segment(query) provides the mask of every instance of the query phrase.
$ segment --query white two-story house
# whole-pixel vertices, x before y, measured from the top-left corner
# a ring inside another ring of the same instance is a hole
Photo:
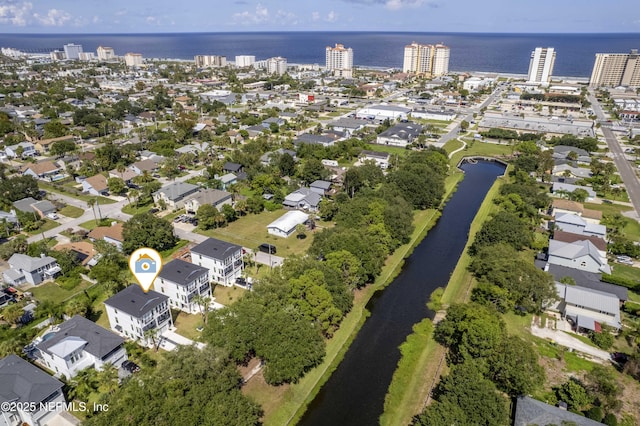
[[[188,313],[196,313],[201,312],[201,307],[194,298],[197,296],[207,297],[212,298],[212,291],[209,279],[209,269],[178,259],[176,259],[164,265],[154,284],[154,288],[161,293],[168,296],[171,307],[181,310]]]
[[[104,302],[111,329],[117,333],[127,338],[138,341],[142,344],[149,346],[154,344],[160,334],[170,329],[173,325],[169,304],[169,297],[152,290],[145,293],[140,286],[135,284],[127,287]]]
[[[24,254],[14,253],[8,261],[10,268],[3,273],[4,280],[9,284],[16,285],[27,283],[34,285],[39,284],[45,280],[55,277],[61,270],[55,258],[43,254],[39,257],[32,257]]]
[[[191,259],[193,264],[209,269],[209,279],[214,282],[227,286],[233,286],[237,278],[241,277],[244,266],[243,259],[242,247],[234,244],[211,238],[208,239],[191,249]]]
[[[124,346],[124,339],[118,335],[81,316],[77,315],[58,326],[46,334],[47,338],[36,345],[38,362],[54,372],[59,377],[73,378],[79,371],[92,367],[99,371],[107,364],[111,364],[117,368],[128,358]]]
[[[16,355],[12,354],[0,360],[0,402],[4,408],[4,403],[17,403],[13,407],[9,405],[8,410],[0,410],[0,426],[12,426],[28,424],[34,426],[43,426],[50,423],[64,408],[65,398],[62,391],[63,383]],[[30,410],[30,403],[36,403],[35,410]],[[40,403],[44,404],[42,409]]]

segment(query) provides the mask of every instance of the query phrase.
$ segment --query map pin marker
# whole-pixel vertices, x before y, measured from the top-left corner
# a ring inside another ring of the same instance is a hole
[[[129,261],[129,266],[132,273],[145,293],[149,291],[162,268],[162,259],[160,255],[156,250],[149,248],[141,248],[134,251],[131,255]]]

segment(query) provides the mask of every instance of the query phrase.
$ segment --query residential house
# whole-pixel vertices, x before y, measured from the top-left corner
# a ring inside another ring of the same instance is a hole
[[[372,161],[379,167],[385,171],[389,166],[390,153],[373,151],[364,150],[360,152],[359,160],[361,164],[367,161]]]
[[[41,200],[31,204],[31,207],[37,215],[38,214],[41,218],[45,218],[49,215],[54,214],[57,210],[54,204],[49,201],[45,200]]]
[[[28,175],[38,179],[50,182],[59,180],[65,177],[63,170],[57,165],[53,162],[48,160],[37,163],[33,163],[27,164],[22,167],[22,175],[24,176]]]
[[[74,141],[75,137],[72,135],[63,136],[54,138],[44,139],[36,141],[34,145],[36,150],[43,154],[49,154],[51,147],[55,142],[64,141]]]
[[[236,175],[232,173],[227,173],[227,174],[220,176],[213,177],[219,181],[221,185],[222,189],[222,190],[226,190],[232,185],[237,183],[238,179]]]
[[[343,117],[329,123],[328,126],[335,130],[344,132],[350,137],[357,131],[363,129],[369,122],[366,120],[351,118],[347,118]]]
[[[269,117],[261,122],[261,126],[266,129],[270,129],[272,123],[279,127],[285,124],[286,121],[282,118],[276,117]]]
[[[305,144],[316,144],[321,145],[325,147],[329,147],[334,145],[336,141],[334,137],[327,135],[318,135],[305,133],[300,135],[293,141],[294,145]]]
[[[558,176],[571,177],[583,179],[589,178],[592,174],[589,168],[575,167],[569,164],[560,164],[553,167],[552,172],[553,175]]]
[[[68,251],[75,256],[82,266],[95,266],[100,257],[98,253],[95,249],[92,243],[84,241],[78,241],[65,244],[59,244],[52,248],[57,251]]]
[[[234,244],[211,238],[209,238],[191,249],[191,257],[192,263],[205,268],[209,269],[209,279],[214,282],[227,286],[232,286],[237,278],[241,277],[244,266],[243,261],[243,252],[242,247]]]
[[[22,147],[22,154],[19,156],[22,158],[33,157],[37,155],[37,152],[34,144],[30,142],[22,142],[11,146],[5,147],[5,154],[10,158],[15,158],[19,157],[18,153]]]
[[[103,240],[111,244],[116,246],[118,249],[122,249],[123,238],[122,234],[123,228],[123,223],[113,222],[111,226],[100,226],[96,227],[89,232],[88,237],[90,239],[93,241],[99,240]]]
[[[560,182],[554,182],[552,185],[552,194],[562,196],[567,193],[572,193],[578,189],[584,189],[587,193],[587,201],[592,201],[598,196],[595,192],[591,187],[576,185]]]
[[[572,321],[576,331],[601,331],[601,325],[604,324],[615,328],[620,329],[622,325],[620,321],[620,300],[616,295],[575,285],[565,284],[558,282],[555,283],[559,301],[550,308],[559,312],[566,318]]]
[[[304,224],[309,220],[309,215],[297,210],[286,212],[286,213],[268,225],[267,228],[269,234],[286,238],[295,232],[296,228],[299,224]]]
[[[31,197],[28,197],[23,199],[19,200],[13,202],[13,206],[18,210],[21,212],[26,213],[35,213],[35,211],[32,206],[34,204],[38,201]]]
[[[595,246],[589,240],[577,241],[569,243],[551,239],[549,242],[548,263],[584,270],[588,272],[611,274],[611,269],[608,264],[606,257],[603,257]]]
[[[128,168],[120,172],[120,171],[116,170],[116,169],[109,171],[109,178],[113,177],[122,179],[125,183],[131,183],[132,179],[138,175],[135,171],[129,168]]]
[[[312,182],[309,187],[310,190],[319,194],[323,196],[327,195],[329,191],[332,184],[331,182],[321,180],[317,180],[313,182]]]
[[[136,175],[141,175],[145,172],[150,173],[156,172],[159,168],[157,163],[150,159],[145,159],[140,161],[139,161],[129,165],[129,169],[136,173]]]
[[[164,265],[154,284],[154,288],[161,293],[169,296],[169,302],[171,307],[192,314],[202,312],[203,308],[195,298],[198,296],[205,298],[212,298],[212,291],[209,279],[209,269],[179,259],[175,259]]]
[[[116,334],[79,315],[75,316],[52,329],[48,334],[48,338],[36,344],[37,353],[36,358],[39,363],[45,366],[50,370],[55,372],[57,377],[73,378],[81,371],[87,368],[93,367],[97,370],[101,370],[106,364],[110,364],[117,368],[128,358],[124,345],[124,339]]]
[[[575,214],[581,217],[589,223],[599,224],[602,217],[602,211],[587,209],[581,203],[564,199],[554,199],[551,208],[551,215],[554,216],[564,214]]]
[[[554,223],[555,228],[567,232],[584,235],[590,235],[605,239],[606,239],[606,227],[603,225],[587,222],[584,218],[574,214],[560,214],[555,216]]]
[[[183,182],[174,182],[163,187],[153,194],[154,202],[158,203],[162,199],[170,209],[176,210],[184,207],[186,198],[191,195],[197,192],[200,188],[199,186]]]
[[[195,194],[189,196],[185,201],[185,209],[187,213],[195,214],[201,206],[206,204],[214,206],[219,210],[221,209],[223,205],[232,205],[232,194],[228,192],[215,189],[205,189],[195,193]]]
[[[12,354],[0,360],[0,403],[3,407],[0,417],[0,426],[30,425],[35,426],[44,426],[52,422],[64,408],[66,401],[63,391],[64,384],[17,355]],[[15,406],[10,405],[5,409],[5,403],[13,403]],[[31,404],[35,404],[35,409],[31,410]]]
[[[557,160],[565,160],[574,161],[571,157],[575,157],[575,162],[583,164],[590,164],[591,158],[588,151],[583,149],[571,146],[559,145],[553,146],[553,152],[552,157]]]
[[[40,257],[32,257],[25,254],[18,253],[14,253],[8,261],[9,265],[9,269],[3,272],[4,281],[11,285],[18,285],[26,282],[33,285],[39,284],[45,280],[54,278],[61,270],[55,258],[41,254]]]
[[[559,265],[552,265],[545,262],[539,263],[541,262],[536,261],[536,266],[538,266],[553,276],[555,280],[559,281],[563,278],[568,277],[572,279],[578,286],[613,294],[617,296],[622,303],[628,300],[628,288],[608,283],[602,282],[600,273],[593,273],[582,270],[570,268]]]
[[[561,408],[550,405],[527,396],[518,396],[516,403],[515,414],[513,426],[550,425],[595,426],[602,426],[602,423],[572,412],[567,411],[566,407]]]
[[[422,126],[415,123],[410,122],[406,123],[399,123],[391,127],[378,135],[376,141],[377,144],[404,147],[410,144],[419,136],[422,131]]]
[[[82,181],[82,185],[83,191],[96,196],[104,195],[108,195],[109,191],[107,182],[107,178],[102,174],[98,174],[85,179]]]
[[[4,220],[5,221],[7,222],[5,223],[18,224],[18,219],[15,210],[11,210],[10,212],[1,211],[0,209],[0,222],[1,224]]]
[[[104,302],[111,329],[124,337],[138,341],[144,345],[149,346],[157,342],[163,332],[169,330],[173,325],[170,309],[168,296],[151,290],[145,293],[139,285],[134,284],[127,287]]]
[[[223,166],[223,171],[227,173],[233,173],[237,175],[239,173],[243,171],[243,167],[241,164],[237,163],[230,162],[226,162]]]
[[[260,161],[262,165],[267,166],[272,165],[274,160],[279,158],[286,153],[292,157],[296,162],[297,158],[297,155],[295,151],[283,149],[281,148],[272,152],[268,152],[264,154],[260,157]]]
[[[607,242],[602,238],[596,236],[579,234],[575,234],[570,232],[566,232],[561,230],[554,230],[553,235],[553,239],[557,241],[568,243],[572,243],[577,241],[581,241],[588,240],[595,246],[602,257],[606,257],[607,249]]]
[[[314,212],[318,210],[322,196],[316,192],[313,191],[309,188],[303,187],[287,195],[283,201],[283,206],[294,209],[300,209]]]

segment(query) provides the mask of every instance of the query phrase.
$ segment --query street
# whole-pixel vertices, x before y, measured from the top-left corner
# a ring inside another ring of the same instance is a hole
[[[640,183],[638,179],[631,163],[626,159],[622,149],[617,139],[612,130],[606,127],[600,127],[607,143],[608,147],[612,154],[614,162],[621,176],[630,200],[634,207],[636,212],[640,215]],[[596,115],[599,120],[604,120],[605,116],[601,106],[595,97],[592,90],[590,88],[588,98]]]

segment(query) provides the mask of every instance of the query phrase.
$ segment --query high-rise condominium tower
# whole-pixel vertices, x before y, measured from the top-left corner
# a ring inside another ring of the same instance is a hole
[[[448,72],[450,53],[449,47],[441,44],[434,45],[426,44],[420,44],[413,42],[412,44],[405,46],[404,53],[403,72],[409,73],[424,74],[432,76],[444,75]]]
[[[108,60],[112,60],[116,58],[115,52],[113,48],[111,47],[107,47],[99,46],[97,49],[97,56],[99,60],[107,61]]]
[[[71,60],[75,60],[79,59],[79,54],[83,52],[83,50],[82,45],[78,45],[71,43],[63,46],[66,58],[66,59]]]
[[[538,47],[531,53],[531,57],[528,74],[528,82],[546,84],[550,82],[553,71],[556,55],[554,48],[550,47],[546,48]]]
[[[220,67],[225,67],[227,62],[225,56],[213,55],[195,55],[194,58],[195,65],[197,68]]]
[[[326,70],[351,70],[353,67],[353,50],[350,48],[346,48],[341,44],[336,44],[335,47],[326,46]]]
[[[605,53],[597,53],[589,85],[592,87],[599,87],[604,86],[608,87],[625,86],[635,88],[640,87],[640,56],[637,49],[632,49],[629,54]]]

